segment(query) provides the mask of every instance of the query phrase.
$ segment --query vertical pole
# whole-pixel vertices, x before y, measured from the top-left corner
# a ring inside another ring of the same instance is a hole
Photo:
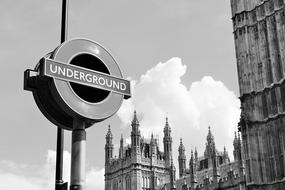
[[[62,178],[63,168],[62,170],[63,160],[63,149],[64,137],[64,133],[63,129],[58,127],[57,132],[57,141],[56,160],[56,173],[55,186],[55,190],[62,190],[64,186],[64,182]],[[63,43],[67,38],[68,19],[68,10],[67,12],[68,4],[68,0],[62,0],[62,11],[61,30],[61,43]]]
[[[62,3],[62,14],[61,29],[61,43],[62,43],[67,39],[68,19],[68,0],[63,0]]]
[[[70,190],[85,190],[85,172],[86,142],[86,136],[85,125],[84,121],[75,118],[73,122],[72,141],[71,162],[71,169],[70,186]]]
[[[64,137],[64,133],[63,129],[62,129],[58,127],[57,130],[57,142],[56,159],[56,175],[55,190],[62,190],[62,186],[64,182],[62,178],[63,168],[62,169],[63,161],[63,147]]]

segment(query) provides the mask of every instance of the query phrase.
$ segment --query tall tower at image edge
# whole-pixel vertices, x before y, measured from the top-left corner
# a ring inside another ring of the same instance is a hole
[[[284,0],[231,0],[232,17],[238,75],[238,79],[240,91],[241,108],[242,110],[239,128],[242,136],[243,158],[245,162],[246,182],[247,189],[275,189],[280,190],[285,188],[285,124],[285,84],[284,80],[285,70],[285,17]]]

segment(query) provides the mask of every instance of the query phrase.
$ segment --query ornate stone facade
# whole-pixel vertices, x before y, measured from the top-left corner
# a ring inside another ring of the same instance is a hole
[[[285,15],[284,0],[231,0],[232,15],[237,63],[242,110],[241,119],[239,126],[242,136],[246,174],[246,183],[248,189],[285,189],[285,155],[284,157],[285,149],[285,84],[284,80],[285,68]]]
[[[169,189],[175,189],[175,168],[172,162],[172,144],[171,129],[167,117],[164,129],[164,139],[163,137],[164,152],[159,151],[158,140],[152,135],[150,140],[146,140],[140,135],[139,122],[135,113],[131,125],[132,129],[131,134],[131,145],[124,146],[124,140],[121,136],[119,152],[119,158],[114,158],[113,153],[112,135],[110,126],[106,135],[105,154],[105,190],[152,190],[157,189],[160,185],[168,183],[170,184]]]
[[[223,151],[217,151],[215,144],[214,137],[209,127],[205,149],[203,156],[199,157],[196,148],[194,154],[191,150],[191,157],[189,161],[189,169],[187,166],[185,148],[181,139],[178,151],[179,153],[178,159],[179,167],[179,179],[175,181],[175,168],[172,161],[172,144],[171,129],[167,117],[164,129],[164,139],[163,137],[164,152],[159,151],[158,142],[152,135],[150,140],[146,140],[140,136],[139,123],[135,112],[132,124],[131,141],[131,145],[124,146],[123,136],[120,139],[119,158],[114,158],[113,153],[112,135],[110,126],[106,135],[105,156],[105,190],[187,190],[191,189],[204,190],[224,189],[245,190],[245,180],[242,156],[242,148],[240,136],[235,135],[234,144],[234,161],[231,163],[225,147]]]
[[[234,161],[231,163],[225,147],[223,151],[217,151],[215,144],[214,138],[209,126],[209,132],[208,132],[204,155],[199,157],[196,149],[195,152],[191,151],[191,156],[189,162],[189,168],[186,167],[186,160],[185,149],[181,139],[180,141],[180,145],[178,150],[179,154],[178,158],[179,168],[179,178],[176,182],[176,186],[177,190],[189,190],[193,189],[198,190],[213,190],[217,189],[222,190],[246,190],[245,181],[245,177],[242,156],[242,144],[240,136],[235,135],[235,138],[233,142],[234,148],[233,155],[234,153]]]

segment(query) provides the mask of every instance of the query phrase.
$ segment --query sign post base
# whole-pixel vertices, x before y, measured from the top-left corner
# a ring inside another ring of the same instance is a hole
[[[71,173],[70,186],[70,190],[84,190],[86,189],[85,184],[85,167],[86,147],[86,136],[85,125],[84,121],[78,119],[74,119],[73,126],[72,137],[72,141],[71,162]]]

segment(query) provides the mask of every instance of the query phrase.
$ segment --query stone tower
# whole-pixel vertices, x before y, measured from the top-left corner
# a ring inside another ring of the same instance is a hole
[[[134,114],[133,119],[131,125],[132,129],[131,134],[131,140],[132,154],[136,155],[137,154],[139,153],[140,145],[140,137],[139,122],[137,118],[136,111],[134,111]]]
[[[195,172],[194,167],[195,169],[195,164],[194,159],[193,152],[191,149],[191,157],[189,163],[189,167],[190,181],[190,187],[193,188],[194,188],[195,182]]]
[[[170,173],[171,171],[170,178],[170,190],[176,190],[176,170],[172,160],[171,158]]]
[[[106,139],[105,150],[105,165],[108,165],[110,161],[113,157],[113,151],[114,147],[112,142],[113,136],[111,132],[110,125],[108,127],[108,131],[105,138]]]
[[[151,134],[151,139],[142,137],[140,131],[140,126],[136,111],[130,124],[131,130],[131,144],[124,144],[123,136],[121,135],[120,143],[117,157],[113,155],[113,136],[111,132],[110,125],[106,134],[105,157],[106,161],[105,170],[105,190],[157,190],[162,188],[167,183],[172,183],[169,188],[175,189],[175,166],[171,166],[172,158],[172,143],[171,132],[167,119],[164,129],[164,142],[166,153],[160,150],[158,138]]]
[[[108,129],[105,139],[106,137],[105,152],[105,170],[109,170],[111,166],[110,167],[113,157],[113,151],[114,147],[112,142],[113,136],[111,132],[110,126],[109,124]],[[107,179],[105,181],[105,187],[106,189],[110,189],[111,187],[111,181]]]
[[[180,138],[180,144],[178,149],[179,153],[178,159],[179,167],[179,178],[181,178],[186,175],[186,161],[185,148],[182,141],[182,138]]]
[[[239,127],[242,137],[242,145],[246,171],[246,182],[249,189],[285,189],[285,155],[284,157],[285,149],[285,85],[284,79],[285,69],[285,15],[284,0],[231,0],[233,31],[234,36],[240,93],[241,106],[242,112]],[[235,159],[240,159],[238,145],[235,149]]]
[[[166,116],[166,121],[164,129],[164,135],[163,139],[164,151],[165,157],[166,167],[170,167],[171,166],[172,154],[172,144],[171,129],[168,122],[168,118]]]

